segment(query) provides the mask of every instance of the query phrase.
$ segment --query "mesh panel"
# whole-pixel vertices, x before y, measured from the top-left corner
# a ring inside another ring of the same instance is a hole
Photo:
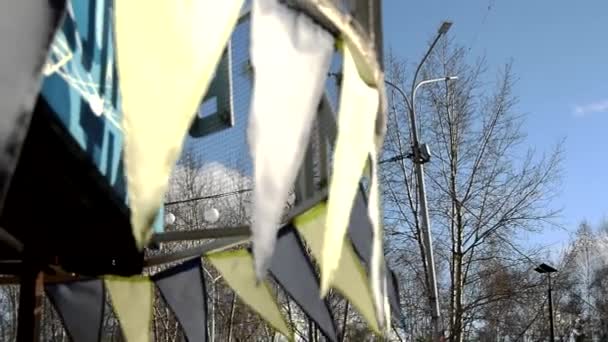
[[[188,229],[204,228],[213,225],[237,225],[249,222],[247,211],[251,189],[252,163],[248,148],[246,134],[251,97],[252,81],[249,65],[249,35],[250,27],[249,20],[244,20],[234,30],[229,47],[231,56],[232,107],[234,123],[233,127],[198,138],[187,136],[181,156],[173,172],[165,210],[176,216],[175,228]],[[230,107],[229,103],[219,104],[209,101],[201,106],[203,116],[222,105]],[[213,208],[220,214],[218,220],[214,222]],[[229,97],[223,100],[230,101]]]
[[[182,154],[174,170],[166,203],[166,211],[175,215],[177,219],[173,229],[197,229],[213,226],[234,226],[249,223],[252,182],[252,162],[247,143],[247,129],[252,90],[252,76],[249,57],[250,39],[250,21],[248,17],[239,22],[232,35],[229,47],[231,56],[232,103],[234,124],[231,128],[226,129],[198,138],[187,136]],[[308,172],[301,172],[313,178],[308,183],[308,192],[303,196],[297,185],[294,190],[299,200],[309,196],[326,185],[331,153],[327,146],[328,129],[324,123],[317,120],[313,126],[308,162],[302,167]],[[350,12],[357,20],[369,7],[368,0],[335,0],[342,10]],[[339,83],[336,77],[328,77],[325,94],[334,113],[339,103]],[[212,101],[202,105],[202,116],[222,106],[229,107],[227,103],[217,103]],[[338,73],[341,69],[341,59],[339,54],[334,54],[330,73]],[[215,222],[212,208],[219,212],[219,219]],[[295,193],[290,200],[291,205],[296,201]],[[378,8],[380,1],[370,1]],[[287,87],[289,75],[285,75]],[[366,13],[363,18],[370,17]],[[362,23],[362,27],[370,26]]]

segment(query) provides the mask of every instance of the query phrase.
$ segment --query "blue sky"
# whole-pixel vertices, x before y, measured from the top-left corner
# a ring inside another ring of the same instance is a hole
[[[514,91],[519,98],[518,111],[528,114],[524,128],[528,135],[526,145],[535,148],[540,152],[547,151],[562,138],[566,138],[564,149],[564,175],[560,195],[555,201],[555,207],[564,209],[559,222],[572,231],[583,218],[595,224],[608,215],[608,49],[606,23],[608,16],[608,1],[592,0],[583,2],[536,0],[510,0],[506,1],[484,0],[431,0],[421,1],[383,0],[383,12],[385,49],[391,48],[395,55],[405,58],[411,63],[418,63],[442,20],[451,20],[454,24],[449,33],[456,43],[469,47],[473,56],[486,55],[490,73],[496,71],[511,58],[515,64],[513,70],[518,78]],[[551,245],[568,239],[568,232],[553,230],[533,239]]]

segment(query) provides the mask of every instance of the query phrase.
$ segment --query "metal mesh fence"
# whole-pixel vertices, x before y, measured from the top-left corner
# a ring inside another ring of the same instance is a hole
[[[232,101],[233,126],[199,137],[187,136],[181,157],[174,170],[166,200],[165,214],[173,214],[176,218],[174,229],[198,229],[207,227],[232,226],[247,224],[250,218],[249,208],[253,184],[252,179],[253,168],[247,140],[247,130],[253,82],[249,56],[250,42],[250,18],[246,14],[239,22],[233,33],[228,47],[231,59],[230,64],[231,95],[227,97],[218,97],[202,104],[199,116],[205,116],[221,107],[231,108],[229,103],[218,103],[217,101]],[[318,120],[313,126],[309,154],[306,158],[300,178],[304,174],[308,179],[306,195],[299,191],[297,183],[289,202],[292,204],[303,197],[307,197],[326,185],[331,153],[327,146],[327,137],[331,135],[325,123]],[[342,10],[347,11],[351,8],[356,11],[351,14],[356,18],[370,7],[369,2],[379,6],[379,2],[374,0],[335,0]],[[327,80],[325,95],[332,110],[335,114],[339,100],[339,86],[337,78],[329,76]],[[338,73],[341,69],[341,56],[336,53],[329,73]],[[277,86],[289,86],[289,75],[285,75],[285,85]]]

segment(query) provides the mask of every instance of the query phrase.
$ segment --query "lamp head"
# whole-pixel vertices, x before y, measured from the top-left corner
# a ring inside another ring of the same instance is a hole
[[[452,22],[448,21],[444,21],[441,25],[438,31],[438,32],[440,35],[444,34],[448,32],[452,25]]]
[[[552,273],[557,272],[557,269],[554,268],[544,263],[543,263],[534,269],[537,272],[542,274],[547,273]]]

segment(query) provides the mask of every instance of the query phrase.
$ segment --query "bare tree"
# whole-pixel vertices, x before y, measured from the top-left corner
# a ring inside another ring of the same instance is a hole
[[[533,150],[524,151],[521,146],[525,137],[521,129],[524,116],[516,112],[516,97],[513,93],[514,79],[511,63],[499,71],[495,84],[491,87],[483,82],[487,74],[483,58],[469,64],[465,49],[454,45],[447,39],[430,57],[422,72],[423,79],[452,75],[459,75],[458,83],[433,84],[422,89],[419,95],[417,114],[421,122],[421,136],[432,147],[433,159],[426,166],[430,209],[443,297],[441,302],[449,304],[444,308],[448,318],[449,336],[453,342],[468,339],[479,310],[495,303],[499,303],[513,297],[515,292],[529,285],[511,282],[511,286],[499,291],[484,291],[483,283],[491,279],[499,283],[512,278],[507,271],[521,264],[525,258],[513,250],[522,251],[515,238],[520,232],[540,230],[557,215],[548,205],[555,193],[555,186],[559,178],[561,153],[558,145],[552,153],[538,157]],[[426,270],[418,218],[418,203],[411,163],[401,157],[382,165],[388,244],[390,257],[411,272],[410,279],[416,280],[420,288],[426,288]],[[388,96],[392,100],[389,113],[389,126],[384,157],[406,156],[411,152],[408,123],[405,119],[405,106],[398,96]],[[404,64],[393,58],[388,63],[387,78],[402,87],[406,81]]]
[[[0,340],[7,341],[11,341],[16,340],[17,334],[17,323],[18,317],[17,317],[19,297],[19,287],[16,285],[4,285],[0,287]]]
[[[595,228],[586,222],[582,222],[579,226],[573,239],[563,255],[559,265],[560,271],[557,275],[558,285],[556,289],[559,295],[555,302],[557,321],[558,336],[565,338],[573,338],[577,341],[588,341],[605,340],[608,335],[606,323],[608,316],[606,301],[608,293],[608,258],[606,253],[608,249],[608,234],[605,223]]]

